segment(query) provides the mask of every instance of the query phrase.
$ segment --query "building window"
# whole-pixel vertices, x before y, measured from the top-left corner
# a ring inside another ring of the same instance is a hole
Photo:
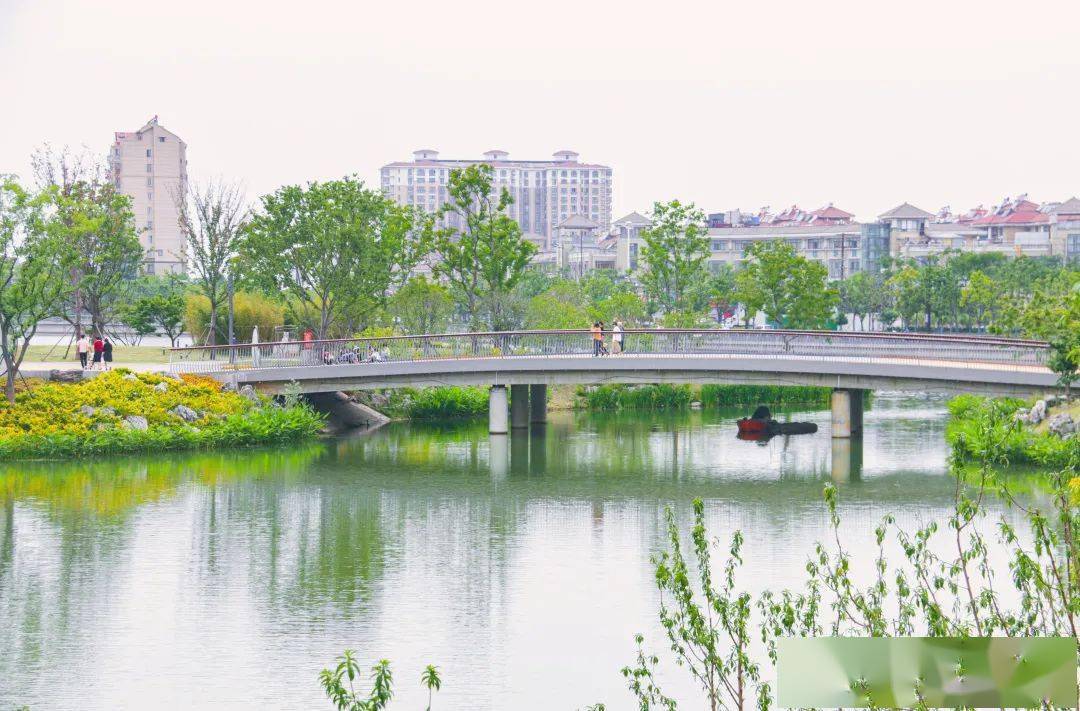
[[[158,141],[162,143],[166,142],[166,138],[164,137],[158,137]]]
[[[153,185],[153,178],[151,177],[147,177],[147,186],[150,187]]]
[[[148,163],[147,165],[146,163],[146,169],[148,173],[152,172],[152,164]]]
[[[146,149],[146,157],[149,158],[152,156],[152,149]]]

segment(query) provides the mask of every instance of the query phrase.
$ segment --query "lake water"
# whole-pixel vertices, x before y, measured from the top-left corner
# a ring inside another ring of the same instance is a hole
[[[725,541],[736,528],[747,537],[741,580],[749,590],[800,585],[806,558],[828,529],[821,493],[825,481],[839,481],[844,538],[857,554],[873,542],[873,525],[888,511],[907,527],[948,514],[955,484],[946,472],[945,411],[942,400],[879,395],[866,415],[863,442],[834,450],[826,412],[792,413],[822,427],[817,435],[773,439],[765,445],[735,439],[735,411],[631,414],[552,413],[550,423],[530,435],[491,440],[482,421],[439,426],[402,424],[294,449],[111,459],[97,462],[0,464],[0,709],[250,708],[327,709],[316,675],[348,646],[367,664],[388,657],[395,671],[396,709],[424,708],[427,699],[418,682],[424,664],[438,664],[445,680],[434,709],[577,709],[600,700],[617,710],[633,703],[617,670],[633,659],[633,633],[641,631],[657,652],[665,650],[656,619],[657,596],[649,556],[664,548],[664,508],[688,523],[692,498],[704,499],[711,533]],[[665,677],[677,696],[692,691],[684,677],[675,672]]]

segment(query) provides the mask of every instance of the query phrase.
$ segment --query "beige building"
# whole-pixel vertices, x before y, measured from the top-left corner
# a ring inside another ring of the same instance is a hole
[[[175,134],[160,126],[156,116],[136,132],[117,132],[109,159],[112,180],[119,190],[131,198],[133,214],[140,241],[146,251],[145,270],[147,274],[182,273],[186,268],[184,242],[180,228],[177,201],[185,193],[187,182],[186,144]]]
[[[873,236],[863,234],[865,225],[851,222],[844,224],[784,224],[712,228],[708,230],[710,245],[709,269],[715,271],[722,263],[737,268],[747,259],[746,252],[752,244],[760,242],[782,241],[789,243],[802,257],[825,264],[830,279],[843,279],[859,271],[874,268],[873,262],[868,254],[872,248]]]
[[[640,266],[640,256],[643,242],[642,232],[652,226],[651,220],[637,212],[633,212],[613,222],[614,234],[616,241],[616,270],[621,273],[635,272]]]
[[[412,161],[390,163],[381,168],[381,187],[384,193],[399,204],[416,206],[428,212],[434,212],[450,199],[447,190],[450,170],[481,163],[490,165],[494,171],[494,187],[498,190],[506,188],[514,199],[508,214],[520,224],[525,237],[535,242],[542,253],[555,252],[558,226],[576,214],[598,224],[598,234],[606,234],[611,226],[612,170],[607,165],[580,163],[578,153],[566,150],[556,152],[551,160],[511,160],[507,152],[499,150],[488,151],[479,159],[444,159],[435,150],[423,149],[414,152]],[[461,228],[452,216],[448,225]]]
[[[1080,265],[1080,199],[1072,197],[1054,208],[1050,213],[1050,236],[1051,248],[1054,254],[1061,255],[1067,263]]]
[[[923,260],[948,250],[956,250],[972,253],[996,253],[1008,256],[1057,257],[1066,260],[1080,258],[1080,200],[1073,198],[1063,203],[1035,203],[1022,195],[1014,199],[1006,199],[990,209],[977,207],[962,215],[954,215],[945,207],[936,216],[906,203],[880,216],[879,221],[890,226],[891,254],[895,257]]]

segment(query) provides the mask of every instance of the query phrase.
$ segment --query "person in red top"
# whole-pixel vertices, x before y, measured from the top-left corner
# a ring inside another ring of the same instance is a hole
[[[99,333],[93,342],[93,360],[91,369],[98,369],[101,363],[104,350],[104,343],[102,338]]]

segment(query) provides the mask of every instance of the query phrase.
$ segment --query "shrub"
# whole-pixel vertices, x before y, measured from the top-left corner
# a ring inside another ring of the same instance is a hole
[[[234,334],[238,342],[249,342],[254,327],[258,326],[261,340],[266,341],[272,338],[276,328],[284,325],[284,312],[281,306],[258,294],[238,292],[234,296]],[[185,329],[198,341],[203,340],[208,333],[210,304],[209,299],[201,295],[192,294],[187,297],[184,314]],[[223,303],[218,312],[216,322],[216,344],[228,344],[228,304]]]
[[[703,407],[720,406],[735,406],[764,404],[773,405],[793,404],[818,406],[828,409],[831,401],[831,389],[826,387],[806,386],[735,385],[702,385],[700,397]]]
[[[680,385],[660,384],[636,386],[621,384],[615,384],[579,389],[579,399],[588,409],[597,410],[638,409],[674,409],[687,406],[693,400],[693,392],[690,385]]]
[[[14,404],[0,403],[0,458],[31,458],[90,455],[149,450],[192,449],[245,445],[294,440],[314,434],[321,427],[322,418],[302,403],[278,408],[265,401],[256,404],[235,393],[223,392],[221,383],[202,376],[184,375],[180,381],[156,374],[139,374],[133,378],[122,368],[76,384],[48,383],[19,394]],[[172,412],[180,404],[195,411],[199,417],[190,424]],[[145,417],[148,427],[145,431],[125,427],[125,418],[129,416]],[[167,383],[163,392],[155,388],[162,382]],[[83,407],[93,408],[93,414],[84,414]]]
[[[481,416],[488,412],[489,395],[486,388],[478,387],[435,387],[407,391],[400,394],[407,400],[402,405],[403,414],[412,419],[437,419]]]

